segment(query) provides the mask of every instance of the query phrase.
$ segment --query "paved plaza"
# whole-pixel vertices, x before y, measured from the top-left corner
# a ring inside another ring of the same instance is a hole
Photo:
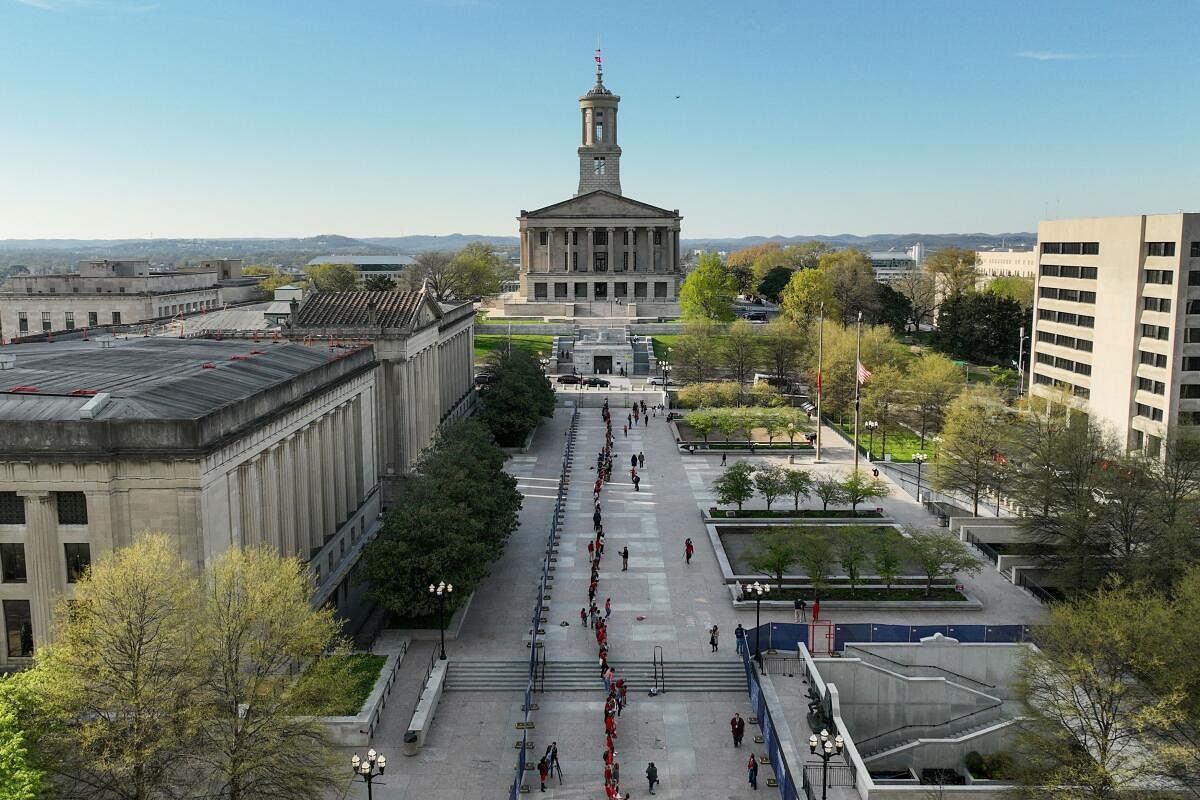
[[[611,662],[650,661],[657,645],[668,664],[714,660],[735,661],[733,630],[738,623],[753,627],[754,610],[734,612],[698,511],[712,505],[711,480],[720,472],[720,455],[680,454],[663,415],[621,434],[627,410],[620,392],[613,395],[614,470],[600,497],[606,536],[597,603],[613,598],[608,634]],[[416,642],[410,648],[373,745],[389,757],[388,772],[373,793],[381,799],[495,798],[505,795],[512,779],[520,733],[513,725],[523,717],[521,692],[447,691],[443,696],[430,734],[418,756],[404,757],[400,744],[432,653],[432,643]],[[758,796],[747,783],[745,765],[757,728],[750,724],[741,750],[732,748],[728,722],[734,711],[751,718],[745,692],[683,692],[670,690],[656,698],[633,692],[619,721],[617,749],[622,791],[645,797],[647,761],[655,761],[661,781],[658,797],[721,798]],[[528,658],[529,621],[556,490],[572,409],[561,407],[536,433],[529,454],[512,457],[508,466],[525,497],[520,527],[476,594],[457,641],[446,643],[451,658],[514,661]],[[591,499],[596,453],[603,447],[604,429],[599,408],[581,409],[576,452],[545,630],[545,654],[549,661],[596,661],[595,634],[580,624],[579,611],[586,606],[589,571],[587,544],[592,537]],[[558,742],[565,783],[552,779],[547,795],[572,798],[603,798],[603,688],[597,671],[596,690],[535,694],[533,764],[552,739]],[[972,612],[836,612],[832,621],[1011,623],[1033,621],[1042,613],[1038,602],[987,568],[980,576],[967,580],[968,591],[984,602],[984,610]],[[796,464],[816,471],[847,470],[853,460],[850,447],[826,428],[823,465],[813,465],[810,457]],[[907,494],[897,491],[879,504],[898,521],[931,526],[933,521]],[[642,451],[646,458],[638,492],[629,480],[630,456]],[[715,623],[721,629],[720,652],[711,654],[707,632]],[[763,610],[763,621],[791,621],[791,610]],[[691,564],[684,563],[684,541],[690,536],[697,550]],[[760,767],[758,792],[776,792],[765,785],[772,768]],[[401,635],[391,631],[381,639],[380,649],[394,646]],[[620,548],[630,549],[629,571],[621,571]],[[366,798],[365,785],[355,783],[348,796]],[[525,781],[538,793],[537,772],[529,771]],[[760,456],[755,462],[786,461],[786,457]]]

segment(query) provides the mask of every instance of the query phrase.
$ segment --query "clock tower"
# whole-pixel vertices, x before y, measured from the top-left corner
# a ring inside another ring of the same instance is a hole
[[[621,150],[617,143],[617,112],[620,98],[603,85],[601,54],[596,50],[596,84],[579,101],[581,112],[581,145],[578,149],[580,164],[580,174],[577,196],[599,190],[607,191],[617,195],[621,195],[619,162]]]

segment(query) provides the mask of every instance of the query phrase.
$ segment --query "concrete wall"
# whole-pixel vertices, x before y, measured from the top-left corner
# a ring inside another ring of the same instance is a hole
[[[1028,645],[991,643],[982,644],[960,643],[954,646],[934,647],[918,643],[861,643],[845,645],[845,655],[847,659],[861,656],[868,659],[874,654],[892,661],[912,665],[925,665],[969,678],[990,686],[983,687],[967,684],[968,688],[979,689],[1002,699],[1014,697],[1011,687],[1019,665],[1029,649]],[[956,676],[945,674],[946,679],[953,681]],[[876,662],[887,669],[887,663]],[[931,676],[939,673],[929,671]]]

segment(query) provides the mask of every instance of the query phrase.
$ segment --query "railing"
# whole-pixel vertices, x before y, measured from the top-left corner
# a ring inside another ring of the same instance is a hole
[[[415,715],[417,707],[420,703],[428,686],[430,677],[434,667],[438,659],[439,651],[436,645],[432,650],[428,665],[422,680],[421,688],[410,712],[408,716],[410,720]]]
[[[765,748],[776,777],[781,800],[798,800],[798,784],[792,774],[782,751],[779,736],[762,693],[760,679],[750,655],[749,647],[740,647],[740,651],[746,676],[751,706],[763,735]],[[803,788],[807,797],[812,798],[811,787],[804,784]],[[801,770],[801,781],[806,779]]]
[[[798,657],[774,656],[763,655],[762,674],[773,675],[785,675],[792,678],[797,674],[803,674],[805,666],[802,659]]]
[[[989,712],[993,712],[1003,707],[1002,701],[939,723],[916,724],[904,725],[867,738],[854,741],[861,754],[865,752],[864,746],[894,734],[916,732],[914,731],[936,728],[943,728],[970,718]],[[874,753],[902,743],[908,739],[898,738],[894,742],[888,741],[885,746],[877,744],[871,751]],[[961,731],[952,730],[945,732],[949,735],[961,734]],[[947,736],[938,736],[934,738],[947,738]],[[983,722],[990,722],[993,720],[983,720]]]
[[[1044,588],[1033,579],[1021,571],[1018,575],[1017,585],[1030,591],[1036,597],[1043,602],[1047,604],[1057,602],[1060,598],[1055,595]]]
[[[386,680],[382,697],[368,723],[367,733],[369,737],[373,737],[387,703],[387,699],[390,695],[396,681],[396,677],[409,645],[408,640],[404,640],[398,655]]]
[[[873,650],[863,650],[859,651],[873,659],[877,659],[899,668],[897,671],[907,674],[903,670],[914,669],[922,669],[931,670],[953,678],[966,681],[990,689],[996,689],[996,685],[992,684],[940,667],[932,665],[903,663],[886,657]],[[931,677],[915,675],[909,677]]]
[[[665,679],[665,660],[663,654],[663,649],[661,645],[655,645],[653,652],[653,685],[656,693],[665,692],[666,688]]]
[[[992,547],[989,544],[979,541],[976,536],[968,531],[965,538],[971,544],[976,548],[995,565],[998,565],[999,553]]]

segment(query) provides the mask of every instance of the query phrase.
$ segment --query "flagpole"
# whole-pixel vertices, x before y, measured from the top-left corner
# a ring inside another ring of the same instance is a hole
[[[819,329],[818,363],[817,374],[817,393],[816,414],[817,418],[816,433],[816,452],[815,463],[821,463],[821,436],[822,418],[821,414],[822,396],[823,343],[824,315],[824,303],[820,302]]]
[[[861,334],[862,312],[859,311],[856,326],[856,353],[854,381],[855,388],[854,403],[854,435],[853,439],[854,449],[854,469],[857,473],[859,466],[859,430],[860,408],[860,394],[861,382],[860,378],[861,360]]]

